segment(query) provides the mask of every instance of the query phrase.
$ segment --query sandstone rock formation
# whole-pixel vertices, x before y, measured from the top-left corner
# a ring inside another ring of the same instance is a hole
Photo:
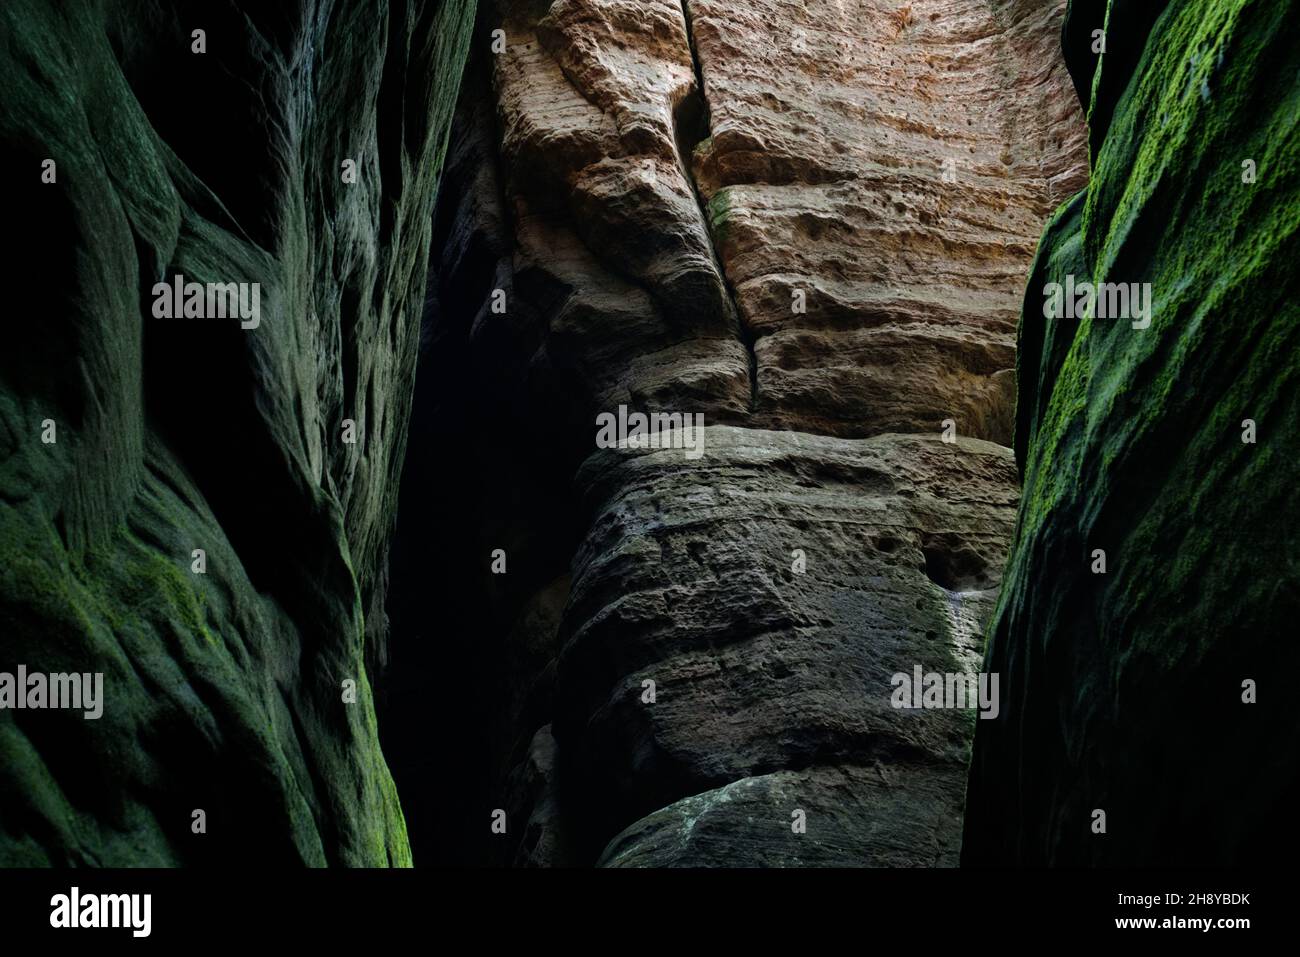
[[[0,679],[15,670],[104,674],[103,717],[47,708],[0,710],[0,865],[411,864],[649,866],[1251,863],[1293,859],[1296,718],[1283,712],[1300,557],[1287,527],[1297,434],[1296,5],[1284,0],[842,0],[485,0],[372,0],[304,0],[288,4],[8,0],[0,9],[0,166],[17,244],[4,261],[8,290],[35,292],[37,308],[11,312],[0,360]],[[894,707],[895,675],[985,670],[1000,677],[996,714]],[[1067,281],[1151,285],[1152,321],[1044,318],[1044,288]],[[258,288],[258,319],[159,317],[154,288],[180,280]],[[598,415],[702,416],[689,447],[596,443]]]
[[[382,648],[385,564],[409,415],[435,186],[473,19],[473,3],[370,0],[266,4],[108,2],[83,6],[9,0],[0,7],[0,148],[12,244],[4,263],[5,288],[32,294],[33,309],[10,313],[0,364],[0,671],[103,672],[103,717],[86,721],[79,711],[5,710],[0,716],[0,865],[407,864],[411,857],[401,809],[379,747],[364,651]],[[179,274],[195,282],[260,284],[260,322],[246,330],[235,319],[155,319],[151,288]],[[206,833],[194,833],[196,809],[205,812]],[[356,162],[355,183],[343,178],[344,161]],[[355,683],[355,703],[344,703],[345,682]]]
[[[969,864],[1088,865],[1291,863],[1296,855],[1297,719],[1286,701],[1288,679],[1300,663],[1293,635],[1300,610],[1300,546],[1285,520],[1294,510],[1300,393],[1300,309],[1296,304],[1300,194],[1295,3],[1118,2],[1073,4],[1064,45],[1089,117],[1093,164],[1088,188],[1058,212],[1044,235],[1025,298],[1020,334],[1016,453],[1024,475],[1024,500],[989,647],[988,668],[1002,673],[1006,706],[998,719],[978,727],[970,781],[963,858]],[[1119,319],[1045,320],[1043,288],[1072,274],[1082,283],[1150,283],[1154,308],[1147,328]],[[1115,43],[1099,58],[1086,55],[1093,31],[1103,26]],[[1105,552],[1105,573],[1095,573],[1098,551]]]
[[[380,708],[382,732],[404,800],[437,820],[470,820],[464,835],[413,820],[412,841],[451,862],[638,865],[762,864],[953,865],[957,858],[971,711],[896,710],[890,702],[894,672],[976,670],[1018,499],[1012,456],[1014,329],[1035,239],[1052,210],[1085,184],[1085,127],[1058,49],[1064,3],[1017,0],[734,2],[660,0],[485,3],[456,118],[435,229],[430,316],[419,379],[393,584],[393,683]],[[680,449],[594,449],[595,416],[619,408],[705,415],[703,455],[692,460]],[[451,791],[429,765],[429,727],[442,762],[463,769],[463,786]],[[434,618],[420,601],[432,580],[449,599]],[[505,836],[488,831],[492,810],[508,812]],[[792,812],[805,812],[807,834],[793,833]],[[494,549],[509,562],[505,574],[492,573]],[[458,689],[466,673],[497,678]]]

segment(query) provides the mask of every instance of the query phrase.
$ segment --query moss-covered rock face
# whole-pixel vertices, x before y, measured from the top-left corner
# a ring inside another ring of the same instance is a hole
[[[41,0],[7,0],[0,9],[0,153],[12,250],[2,266],[6,288],[31,292],[39,309],[8,314],[0,363],[0,671],[103,673],[103,717],[88,721],[80,710],[0,710],[0,865],[158,865],[229,862],[383,865],[411,862],[403,817],[379,744],[365,661],[383,646],[382,592],[417,349],[433,198],[473,14],[473,1],[341,0],[285,5],[112,1],[70,8]],[[153,284],[179,275],[198,283],[258,283],[259,319],[155,319]]]
[[[987,650],[987,668],[1002,675],[1001,718],[979,723],[969,789],[963,858],[969,864],[1168,864],[1295,860],[1300,717],[1283,699],[1300,665],[1300,545],[1295,534],[1300,426],[1300,242],[1300,39],[1296,3],[1174,0],[1163,6],[1110,1],[1107,36],[1145,39],[1133,60],[1069,56],[1079,86],[1091,90],[1092,174],[1089,189],[1063,208],[1046,231],[1026,295],[1020,338],[1017,450],[1025,483],[1018,528]],[[1149,327],[1091,312],[1077,321],[1044,319],[1044,286],[1073,274],[1079,283],[1150,283],[1153,309]]]

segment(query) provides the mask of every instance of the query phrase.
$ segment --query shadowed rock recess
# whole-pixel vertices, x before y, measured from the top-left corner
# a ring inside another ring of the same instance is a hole
[[[404,817],[379,745],[365,658],[383,649],[385,570],[412,395],[435,187],[472,27],[473,3],[337,0],[270,3],[5,0],[0,6],[0,159],[12,245],[4,261],[5,288],[34,293],[32,309],[8,311],[0,357],[0,671],[103,672],[103,717],[85,721],[81,711],[11,710],[0,713],[0,865],[410,864]],[[154,318],[153,284],[180,275],[191,282],[260,284],[260,321]],[[207,834],[194,834],[195,810],[205,812]],[[344,681],[356,682],[355,703],[343,703]],[[354,184],[341,176],[346,159],[357,164]]]
[[[1280,863],[1292,868],[1299,850],[1294,816],[1300,800],[1300,712],[1286,699],[1300,664],[1300,545],[1294,522],[1300,439],[1300,167],[1300,10],[1292,2],[1111,0],[1074,3],[1065,33],[1065,52],[1089,115],[1092,166],[1089,187],[1059,210],[1043,237],[1027,293],[1020,334],[1016,455],[1024,476],[1024,498],[988,650],[987,668],[1002,673],[1005,705],[997,721],[979,722],[971,771],[963,862],[1084,865]],[[1155,306],[1149,329],[1110,319],[1044,321],[1042,286],[1070,275],[1097,282],[1150,282]],[[1092,31],[1103,24],[1116,43],[1100,58],[1088,56]],[[1091,573],[1099,548],[1106,554],[1106,574]],[[1105,813],[1105,834],[1093,833],[1098,810]]]
[[[430,299],[389,602],[395,639],[379,722],[411,820],[413,847],[447,862],[534,865],[955,865],[974,711],[894,709],[892,673],[977,671],[1019,499],[1013,454],[1015,329],[1035,242],[1051,212],[1086,184],[1087,130],[1059,49],[1065,3],[1036,0],[805,0],[560,0],[550,3],[485,2],[456,117],[435,223]],[[692,460],[680,449],[597,449],[595,416],[619,409],[704,415],[704,454]],[[494,809],[507,812],[504,836],[489,829]],[[807,834],[791,829],[794,811],[806,813]]]

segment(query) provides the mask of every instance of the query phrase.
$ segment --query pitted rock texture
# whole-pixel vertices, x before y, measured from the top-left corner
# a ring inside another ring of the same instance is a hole
[[[1285,517],[1293,515],[1300,436],[1300,295],[1296,270],[1300,214],[1296,4],[1287,2],[1113,2],[1105,29],[1118,42],[1096,61],[1082,54],[1105,3],[1074,3],[1065,40],[1078,87],[1087,95],[1094,163],[1088,188],[1057,213],[1043,237],[1021,317],[1017,453],[1026,485],[985,667],[1002,674],[1005,705],[998,720],[979,723],[971,771],[962,860],[975,865],[1233,865],[1293,862],[1300,839],[1296,826],[1298,718],[1284,687],[1300,662],[1294,627],[1300,612],[1300,546]],[[1044,285],[1071,275],[1079,282],[1150,283],[1154,307],[1148,328],[1120,319],[1045,320]],[[1098,549],[1105,552],[1105,574],[1094,573]]]
[[[434,192],[473,20],[472,2],[108,3],[67,7],[38,0],[9,0],[0,9],[0,147],[9,221],[22,240],[5,259],[6,286],[37,290],[44,310],[9,326],[0,369],[0,671],[104,673],[103,717],[85,721],[79,711],[4,711],[0,716],[0,865],[338,864],[379,866],[412,860],[403,815],[379,745],[366,661],[382,654],[385,567],[411,402]],[[154,318],[152,285],[179,274],[192,282],[260,283],[260,322],[246,330],[236,320]],[[192,831],[196,808],[206,813],[206,834]],[[193,572],[196,548],[205,551],[205,574]],[[54,160],[55,181],[41,180],[45,159]],[[342,177],[347,159],[356,161],[356,182]]]
[[[789,767],[869,768],[905,760],[951,782],[961,781],[973,718],[967,710],[911,710],[892,706],[894,673],[976,671],[982,651],[981,623],[989,613],[1016,502],[1012,456],[1002,447],[972,439],[951,446],[934,436],[885,435],[859,440],[719,426],[705,429],[705,455],[691,463],[678,448],[596,454],[577,476],[594,515],[575,563],[558,667],[556,736],[571,763],[585,770],[573,802],[592,797],[580,816],[591,830],[603,816],[612,828],[689,795]],[[889,830],[887,813],[862,820],[862,827]],[[646,681],[654,682],[654,703],[645,702]],[[960,809],[960,787],[950,795]]]
[[[416,764],[396,770],[404,795],[469,818],[503,807],[511,823],[505,839],[435,838],[451,860],[533,864],[955,863],[972,712],[903,711],[890,707],[891,674],[912,669],[976,671],[1018,495],[1012,460],[1014,329],[1035,239],[1051,211],[1086,182],[1086,130],[1059,48],[1064,3],[965,0],[901,3],[562,0],[542,4],[504,0],[482,7],[475,56],[463,85],[434,240],[432,303],[417,397],[413,458],[403,486],[423,501],[395,560],[393,602],[395,670],[434,679],[450,666],[505,672],[495,691],[428,702],[413,679],[393,699],[394,729],[418,720],[478,725],[477,737],[445,736],[459,758],[474,763],[479,790],[452,796]],[[705,453],[593,449],[595,416],[619,408],[705,415]],[[447,651],[423,638],[434,627],[419,603],[423,580],[450,580],[449,631],[473,630],[475,649]],[[821,828],[802,854],[764,827],[791,834],[786,797],[799,789]],[[710,838],[679,842],[671,830],[700,813],[706,807]],[[471,571],[420,543],[450,535],[449,555],[480,555]],[[830,810],[841,790],[867,818]],[[451,477],[438,462],[451,447],[465,474]],[[491,573],[493,549],[509,554],[508,574]],[[766,806],[777,818],[748,827],[747,816]],[[959,441],[940,439],[948,419]]]
[[[1084,131],[1057,48],[1062,5],[971,0],[920,4],[612,2],[568,0],[549,5],[499,2],[486,19],[508,38],[503,52],[489,58],[505,213],[514,224],[508,297],[513,315],[535,311],[542,338],[533,357],[590,408],[688,403],[722,420],[851,437],[925,429],[955,417],[965,434],[1009,444],[1013,410],[1013,339],[1023,277],[1042,221],[1085,182]]]
[[[688,5],[710,114],[710,135],[693,153],[698,182],[743,321],[755,341],[758,419],[767,426],[850,436],[931,429],[945,418],[955,418],[964,434],[1008,444],[1012,428],[1014,328],[1025,272],[1041,222],[1085,181],[1083,129],[1057,49],[1061,4],[1029,2],[747,3],[692,0]]]

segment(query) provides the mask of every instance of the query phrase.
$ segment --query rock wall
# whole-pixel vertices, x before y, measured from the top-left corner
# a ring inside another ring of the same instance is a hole
[[[1291,2],[1076,2],[1065,35],[1066,54],[1089,115],[1092,167],[1088,188],[1059,210],[1043,237],[1027,290],[1020,330],[1017,457],[1024,473],[1024,498],[989,646],[987,667],[1002,674],[1006,705],[998,720],[980,723],[974,750],[962,860],[969,864],[1148,865],[1287,863],[1298,851],[1293,812],[1300,792],[1295,743],[1300,730],[1284,691],[1300,660],[1293,636],[1300,609],[1300,545],[1285,518],[1293,512],[1300,397],[1300,314],[1295,267],[1300,223],[1298,10]],[[1150,325],[1090,313],[1078,320],[1044,319],[1044,287],[1074,275],[1078,282],[1151,284]],[[1090,55],[1093,31],[1103,27],[1112,43],[1100,57]]]
[[[31,293],[29,305],[9,314],[0,369],[0,671],[103,673],[102,717],[87,721],[81,711],[6,709],[0,716],[0,865],[407,864],[411,857],[403,816],[379,746],[366,662],[383,656],[385,568],[410,409],[433,201],[474,12],[470,1],[316,0],[293,5],[121,1],[85,5],[8,0],[0,8],[0,158],[14,240],[3,265],[6,289]],[[189,282],[259,284],[258,319],[158,318],[153,287],[180,275]]]
[[[1086,129],[1058,48],[1064,3],[1023,0],[561,1],[502,2],[484,5],[455,124],[435,230],[431,299],[392,590],[394,680],[380,714],[403,800],[432,812],[411,838],[448,862],[617,865],[798,864],[954,865],[973,713],[892,708],[893,673],[976,671],[1014,520],[1014,335],[1026,275],[1043,221],[1086,182]],[[704,415],[703,450],[595,448],[596,415],[627,410]],[[437,769],[448,761],[464,771],[462,787],[448,790]],[[433,581],[449,600],[434,612],[423,599]],[[488,829],[493,810],[506,811],[504,836]],[[463,673],[494,676],[464,688]],[[437,823],[464,819],[463,835]]]

